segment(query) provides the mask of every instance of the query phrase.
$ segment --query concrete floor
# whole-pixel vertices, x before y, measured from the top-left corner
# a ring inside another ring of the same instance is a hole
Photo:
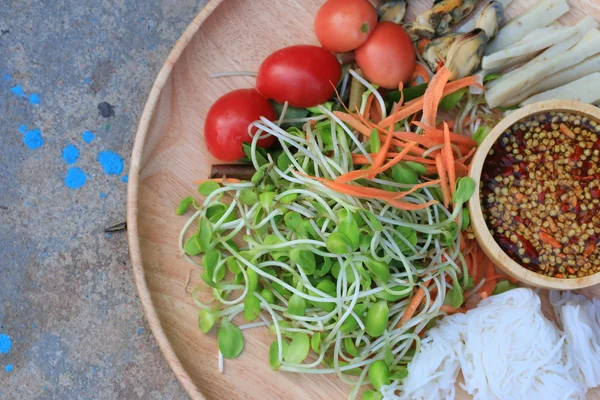
[[[104,228],[125,219],[128,160],[138,119],[155,76],[177,38],[206,2],[202,0],[3,0],[0,9],[0,399],[185,399],[186,395],[165,362],[147,326],[136,292],[130,267],[125,232],[104,234]]]

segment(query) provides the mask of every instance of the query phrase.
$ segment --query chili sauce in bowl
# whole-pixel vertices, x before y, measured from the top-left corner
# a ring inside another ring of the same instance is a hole
[[[509,257],[524,268],[551,278],[581,278],[600,272],[600,123],[585,115],[572,111],[545,111],[524,118],[503,131],[490,148],[481,169],[480,186],[481,209],[489,231],[495,241]]]

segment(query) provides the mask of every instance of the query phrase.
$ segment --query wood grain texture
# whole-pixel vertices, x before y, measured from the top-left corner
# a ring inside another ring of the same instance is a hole
[[[242,356],[234,361],[225,361],[225,374],[218,373],[216,334],[202,335],[197,326],[198,311],[191,300],[189,292],[200,280],[195,272],[190,276],[192,267],[178,256],[177,238],[185,219],[175,216],[174,211],[180,199],[196,192],[193,181],[206,177],[215,161],[206,150],[202,133],[204,116],[212,103],[220,96],[232,89],[252,86],[254,80],[244,77],[209,79],[209,74],[232,70],[257,70],[261,61],[274,50],[293,44],[317,43],[312,30],[313,17],[324,0],[212,0],[199,14],[180,38],[158,76],[147,101],[136,136],[129,175],[128,200],[129,243],[134,274],[140,298],[151,328],[167,361],[192,399],[345,399],[350,388],[335,377],[307,376],[271,371],[268,362],[268,346],[272,340],[264,327],[245,332],[246,344]],[[591,0],[580,2],[561,22],[572,24],[585,15],[597,15],[600,21],[600,6]],[[431,5],[430,1],[416,0],[410,3],[408,19]],[[536,0],[515,0],[508,11],[509,16],[521,12]],[[458,398],[469,398],[463,394]]]
[[[471,165],[470,175],[476,182],[475,194],[468,202],[472,226],[478,242],[489,258],[500,268],[510,275],[522,282],[533,286],[547,289],[572,290],[584,288],[600,284],[600,273],[576,279],[561,279],[545,276],[524,268],[509,257],[500,247],[493,238],[484,219],[479,195],[480,191],[480,178],[487,154],[499,137],[508,129],[517,123],[531,116],[550,111],[564,111],[586,116],[595,121],[600,121],[600,108],[587,104],[575,101],[556,100],[537,103],[524,107],[512,113],[498,124],[488,135],[478,148]]]

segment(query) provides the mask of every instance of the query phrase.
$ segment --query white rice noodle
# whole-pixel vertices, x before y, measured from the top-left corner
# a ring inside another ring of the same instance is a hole
[[[556,314],[562,328],[566,334],[566,352],[572,355],[579,367],[585,383],[589,387],[600,386],[600,302],[597,298],[590,300],[581,295],[576,295],[569,292],[562,293],[553,291],[549,294]]]
[[[465,383],[460,385],[475,399],[524,399],[533,400],[564,399],[583,399],[587,390],[575,361],[564,344],[568,337],[542,314],[540,298],[533,290],[521,288],[482,300],[477,307],[463,315],[459,314],[444,318],[437,327],[431,329],[423,340],[421,350],[408,366],[409,374],[405,381],[382,388],[381,392],[385,399],[453,399],[455,395],[455,386],[458,373],[462,371]],[[589,355],[592,371],[595,364],[591,358],[599,356]]]

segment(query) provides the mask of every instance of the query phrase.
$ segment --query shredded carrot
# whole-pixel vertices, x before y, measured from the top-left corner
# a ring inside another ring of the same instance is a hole
[[[197,185],[201,184],[205,182],[210,182],[229,183],[238,183],[242,182],[241,180],[234,178],[215,178],[211,179],[206,179],[193,182],[193,184],[197,184]]]
[[[423,123],[430,126],[435,126],[436,124],[437,113],[439,104],[443,97],[444,88],[448,82],[451,75],[451,71],[448,68],[444,67],[438,71],[432,79],[427,88],[424,95],[423,112]]]
[[[400,193],[393,198],[395,199],[400,199],[422,188],[439,184],[441,180],[434,180],[432,181],[426,182],[414,185],[410,190],[402,192],[398,192]]]
[[[423,79],[422,83],[426,83],[430,82],[431,78],[430,78],[428,70],[420,63],[416,63],[414,72],[413,73],[411,77],[411,85],[415,86],[421,83],[416,82],[419,77]]]
[[[448,174],[450,190],[451,195],[454,195],[456,180],[456,175],[454,159],[452,148],[451,146],[449,130],[448,126],[444,122],[444,147],[442,153],[443,160],[445,163],[445,167]]]
[[[375,157],[372,169],[379,169],[383,164],[392,142],[393,134],[392,135],[393,127],[390,126],[390,128],[385,138],[383,145]],[[400,154],[404,155],[408,153],[414,145],[404,148]],[[374,177],[374,174],[369,175]]]
[[[382,112],[381,107],[379,102],[373,102],[371,106],[370,107],[370,112],[371,120],[376,124],[381,121],[382,117]]]
[[[413,124],[421,128],[426,131],[428,136],[438,139],[444,139],[444,130],[430,126],[414,120]],[[450,131],[450,137],[452,142],[457,144],[466,145],[472,147],[476,147],[477,143],[470,138],[458,134]],[[450,130],[450,124],[449,127]]]
[[[436,161],[429,159],[408,155],[403,158],[408,161],[412,161],[427,165],[434,165]],[[366,165],[370,163],[364,155],[360,154],[352,154],[353,163],[356,165]],[[386,155],[386,158],[396,157],[399,153],[391,152]],[[373,158],[376,154],[369,154]]]
[[[367,97],[365,109],[363,115],[366,120],[368,120],[370,117],[370,113],[372,104],[375,97],[373,93],[372,93]]]
[[[438,203],[437,201],[433,200],[426,203],[419,204],[409,203],[401,201],[390,199],[383,199],[386,203],[396,208],[404,210],[411,211],[421,210],[429,207]]]
[[[458,307],[460,308],[455,308],[445,304],[440,306],[440,311],[450,314],[460,313],[464,313],[468,310],[466,308]]]
[[[447,177],[447,172],[444,165],[441,154],[437,154],[435,161],[439,177],[441,181],[440,184],[443,196],[444,201],[444,205],[447,209],[450,203],[450,191],[448,186]]]
[[[419,286],[410,302],[401,318],[397,324],[396,323],[395,329],[400,327],[414,316],[415,313],[421,302],[425,296],[425,290],[429,285],[431,281],[429,280],[424,282],[425,289],[421,286]]]
[[[350,114],[338,111],[334,111],[333,114],[343,122],[348,124],[365,136],[370,136],[371,130],[357,119],[357,118]]]

